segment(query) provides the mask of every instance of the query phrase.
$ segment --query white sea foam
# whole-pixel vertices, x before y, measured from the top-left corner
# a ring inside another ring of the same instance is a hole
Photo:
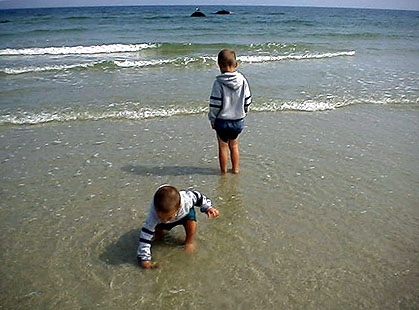
[[[131,61],[113,61],[117,66],[124,67],[137,67],[156,66],[168,64],[182,65],[186,65],[199,62],[204,63],[216,63],[216,57],[206,56],[198,56],[196,57],[180,57],[169,59],[155,59],[151,60]],[[241,56],[237,59],[243,63],[251,63],[272,62],[286,60],[293,60],[316,59],[329,58],[343,56],[351,56],[355,55],[355,51],[342,51],[344,52],[329,53],[317,54],[313,54],[309,53],[301,55],[294,55],[272,56],[259,55],[249,56]]]
[[[149,48],[155,48],[159,46],[156,44],[152,44],[144,43],[142,44],[112,44],[104,45],[82,46],[69,46],[55,47],[31,48],[9,49],[0,49],[0,56],[21,56],[44,55],[60,55],[83,54],[94,54],[113,53],[130,52],[134,52]]]
[[[140,120],[152,118],[169,117],[177,115],[190,115],[207,113],[207,103],[198,106],[182,107],[177,106],[164,108],[141,107],[140,103],[129,103],[111,104],[101,109],[74,111],[66,109],[58,111],[44,112],[17,112],[0,115],[0,125],[12,124],[13,125],[34,125],[52,122],[92,121],[108,119],[111,120]],[[350,100],[334,101],[301,100],[282,102],[274,100],[260,103],[253,103],[250,108],[252,112],[269,112],[292,111],[312,112],[332,110],[347,106],[359,104],[415,104],[419,103],[419,99],[415,99],[411,100],[402,98],[398,99],[383,98],[379,99],[367,98],[359,98]]]
[[[134,61],[130,60],[120,61],[114,61],[114,62],[117,66],[125,68],[134,67],[143,67],[161,65],[173,63],[177,60],[175,59],[157,59],[155,60],[144,60]]]
[[[3,72],[7,74],[20,74],[34,72],[56,71],[73,69],[76,68],[85,68],[92,67],[98,64],[103,63],[101,62],[92,62],[90,63],[85,63],[66,65],[55,65],[40,67],[31,67],[31,66],[16,68],[8,68],[0,69],[0,72]]]
[[[300,55],[282,55],[276,56],[266,55],[244,56],[238,56],[238,60],[245,63],[253,63],[272,62],[286,60],[295,60],[316,59],[320,59],[336,57],[345,56],[351,56],[355,55],[356,51],[344,51],[340,52],[336,52],[322,53],[318,54],[308,53]]]
[[[0,124],[29,125],[33,125],[51,122],[87,121],[93,121],[107,119],[120,120],[118,119],[135,120],[139,120],[151,118],[166,117],[177,115],[184,115],[199,114],[204,113],[207,109],[206,105],[201,107],[189,108],[179,108],[175,107],[166,109],[162,108],[152,109],[154,108],[141,108],[137,110],[127,110],[101,111],[85,111],[81,112],[73,111],[63,111],[47,112],[33,113],[27,112],[14,114],[0,115]]]
[[[187,66],[188,64],[200,62],[205,63],[212,60],[215,63],[215,58],[203,56],[204,57],[180,57],[168,59],[135,60],[127,60],[121,61],[117,60],[111,61],[98,61],[94,62],[73,64],[51,65],[39,67],[32,66],[5,68],[0,69],[0,72],[7,74],[18,74],[34,72],[56,71],[73,69],[78,68],[88,68],[107,63],[111,65],[115,65],[122,68],[138,68],[154,66],[160,66],[170,64],[181,66]]]
[[[25,112],[21,111],[0,115],[0,125],[12,124],[17,125],[33,125],[51,122],[92,121],[108,119],[111,120],[140,120],[152,118],[167,117],[178,115],[190,115],[207,113],[207,102],[200,105],[186,106],[175,106],[154,108],[152,107],[140,107],[143,105],[139,103],[126,102],[128,103],[117,103],[99,107],[92,107],[84,109],[80,111],[65,109],[54,111],[30,112]],[[401,98],[397,99],[383,98],[379,99],[369,98],[357,98],[359,99],[333,100],[309,100],[279,101],[271,100],[266,102],[254,103],[250,106],[251,112],[263,112],[296,111],[311,112],[333,110],[342,107],[358,104],[401,104],[418,103],[418,99],[410,100]]]
[[[202,56],[194,57],[187,56],[185,57],[179,57],[168,59],[162,59],[142,60],[134,61],[130,60],[122,61],[114,61],[114,65],[115,64],[120,67],[139,67],[156,66],[168,64],[181,65],[186,66],[189,64],[201,62],[202,63],[213,62],[217,61],[215,57],[206,56]]]
[[[301,101],[277,102],[269,102],[256,105],[252,105],[252,111],[263,112],[289,111],[298,111],[313,112],[320,111],[333,110],[333,109],[352,104],[349,102],[330,102],[322,101],[306,100]]]

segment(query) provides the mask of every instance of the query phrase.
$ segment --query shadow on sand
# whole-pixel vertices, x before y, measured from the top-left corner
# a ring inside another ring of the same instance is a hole
[[[160,176],[169,176],[192,175],[197,174],[204,175],[215,175],[219,174],[218,170],[214,168],[203,167],[183,166],[165,166],[159,167],[161,166],[152,167],[133,165],[128,165],[121,168],[123,171],[133,173],[138,175],[147,176],[153,175]]]
[[[129,264],[138,265],[138,262],[136,258],[136,254],[138,246],[140,229],[132,229],[126,233],[121,236],[117,241],[111,244],[106,247],[104,252],[99,256],[100,260],[110,265],[118,265]],[[159,247],[183,247],[184,243],[184,239],[176,233],[166,232],[164,237],[160,240],[153,242],[153,245]]]
[[[100,259],[106,263],[112,265],[133,264],[137,265],[137,260],[135,254],[137,250],[139,238],[139,229],[132,229],[120,237],[116,243],[111,244],[106,247],[104,253],[100,254]]]

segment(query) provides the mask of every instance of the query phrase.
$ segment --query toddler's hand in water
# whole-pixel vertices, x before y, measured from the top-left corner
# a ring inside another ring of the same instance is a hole
[[[206,213],[209,218],[214,218],[219,216],[219,212],[218,210],[214,208],[211,208],[207,210]]]

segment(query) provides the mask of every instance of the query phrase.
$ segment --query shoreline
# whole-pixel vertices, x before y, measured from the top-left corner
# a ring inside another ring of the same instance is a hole
[[[86,114],[83,116],[77,116],[81,113],[74,111],[67,116],[63,115],[59,117],[55,116],[50,116],[50,120],[34,120],[28,119],[22,123],[15,116],[15,120],[9,121],[3,121],[0,125],[0,130],[15,127],[26,127],[50,125],[73,125],[78,123],[93,122],[140,122],[152,120],[159,120],[170,119],[178,117],[206,117],[207,112],[203,111],[208,107],[204,106],[196,108],[191,108],[190,113],[185,113],[173,111],[165,112],[159,110],[149,111],[145,108],[141,108],[139,113],[131,109],[127,111],[114,111],[108,115],[97,116]],[[267,113],[265,114],[276,113],[285,114],[290,113],[315,114],[325,112],[340,111],[343,109],[373,105],[382,109],[395,110],[408,110],[415,111],[419,109],[419,104],[409,103],[360,103],[334,106],[326,104],[316,107],[317,110],[311,109],[310,101],[300,103],[302,104],[294,103],[290,105],[283,102],[279,108],[273,104],[255,105],[250,113],[252,114]],[[44,113],[42,117],[47,117]]]

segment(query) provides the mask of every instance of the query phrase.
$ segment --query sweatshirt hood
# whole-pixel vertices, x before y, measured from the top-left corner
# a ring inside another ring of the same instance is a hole
[[[228,73],[224,73],[217,76],[216,78],[219,82],[228,87],[234,90],[238,89],[243,85],[244,79],[243,75],[241,73],[237,72],[230,72]]]

